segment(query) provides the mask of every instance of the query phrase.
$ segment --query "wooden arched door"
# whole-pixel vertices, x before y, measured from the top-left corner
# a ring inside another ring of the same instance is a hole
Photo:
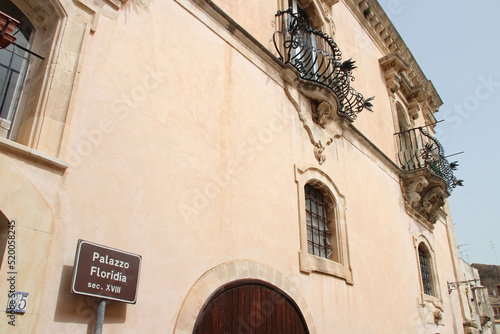
[[[245,280],[231,283],[216,291],[205,304],[197,319],[193,333],[198,334],[309,334],[309,332],[303,317],[296,304],[282,291],[264,282],[255,280]]]

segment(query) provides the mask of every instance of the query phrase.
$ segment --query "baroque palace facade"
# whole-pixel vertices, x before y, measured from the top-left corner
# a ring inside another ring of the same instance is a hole
[[[434,137],[435,115],[442,101],[376,0],[4,0],[0,5],[3,14],[1,60],[0,177],[0,216],[3,256],[0,271],[0,305],[7,306],[12,291],[22,301],[0,321],[1,333],[85,333],[93,330],[96,307],[95,298],[70,292],[77,243],[80,239],[141,255],[142,259],[136,304],[111,301],[106,307],[104,333],[479,333],[467,302],[465,285],[456,283],[463,277],[446,197],[462,182],[452,175],[457,163],[446,161],[443,148]]]

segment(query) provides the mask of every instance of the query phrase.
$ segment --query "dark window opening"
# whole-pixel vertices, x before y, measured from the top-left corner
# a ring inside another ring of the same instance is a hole
[[[424,293],[428,295],[432,295],[432,284],[430,266],[430,262],[429,257],[425,248],[421,245],[420,245],[418,249],[420,265],[422,280],[424,291]]]
[[[328,206],[320,189],[316,188],[308,183],[305,187],[306,213],[307,227],[308,250],[310,254],[329,259],[332,259],[331,234],[329,227],[331,222],[328,218]]]
[[[494,313],[494,317],[496,320],[500,320],[500,306],[494,306],[493,309]]]

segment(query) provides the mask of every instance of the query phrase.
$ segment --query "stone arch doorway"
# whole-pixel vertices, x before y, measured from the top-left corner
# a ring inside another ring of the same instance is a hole
[[[26,308],[26,313],[16,321],[15,328],[21,333],[30,333],[35,331],[42,308],[42,296],[46,287],[45,274],[50,254],[50,249],[54,228],[54,221],[52,211],[44,196],[39,192],[27,176],[5,157],[0,154],[0,248],[3,247],[3,256],[0,260],[4,262],[0,267],[0,282],[4,282],[11,277],[11,269],[6,263],[5,243],[7,236],[7,224],[14,225],[15,248],[17,256],[15,266],[16,278],[16,290],[29,292],[29,301]],[[12,330],[12,326],[6,321],[0,321],[0,333],[7,333]],[[7,293],[0,297],[0,304],[7,305]],[[1,313],[6,318],[5,307]]]
[[[193,333],[198,334],[231,333],[253,333],[272,334],[276,333],[291,334],[309,334],[305,320],[299,308],[289,296],[279,289],[263,281],[252,279],[245,279],[232,282],[215,291],[206,302],[197,318]]]
[[[4,255],[7,243],[8,237],[8,228],[9,222],[7,218],[0,209],[0,269],[2,268]]]

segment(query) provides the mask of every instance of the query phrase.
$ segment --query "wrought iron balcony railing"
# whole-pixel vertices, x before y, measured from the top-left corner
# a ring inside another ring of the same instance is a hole
[[[352,72],[356,67],[351,59],[342,62],[341,52],[333,39],[323,32],[310,28],[307,23],[302,17],[288,9],[287,11],[279,11],[276,15],[276,31],[273,37],[274,44],[280,59],[286,64],[290,64],[299,72],[302,79],[313,81],[329,88],[335,95],[339,103],[339,111],[355,119],[364,108],[371,110],[373,97],[366,99],[349,85],[354,79]]]
[[[455,188],[463,185],[463,180],[459,180],[453,175],[453,171],[457,168],[458,164],[456,161],[449,163],[445,156],[445,152],[439,141],[427,133],[423,127],[416,128],[400,132],[395,134],[398,152],[398,158],[403,170],[408,171],[414,171],[422,168],[426,168],[434,174],[440,177],[446,182],[449,193]]]

